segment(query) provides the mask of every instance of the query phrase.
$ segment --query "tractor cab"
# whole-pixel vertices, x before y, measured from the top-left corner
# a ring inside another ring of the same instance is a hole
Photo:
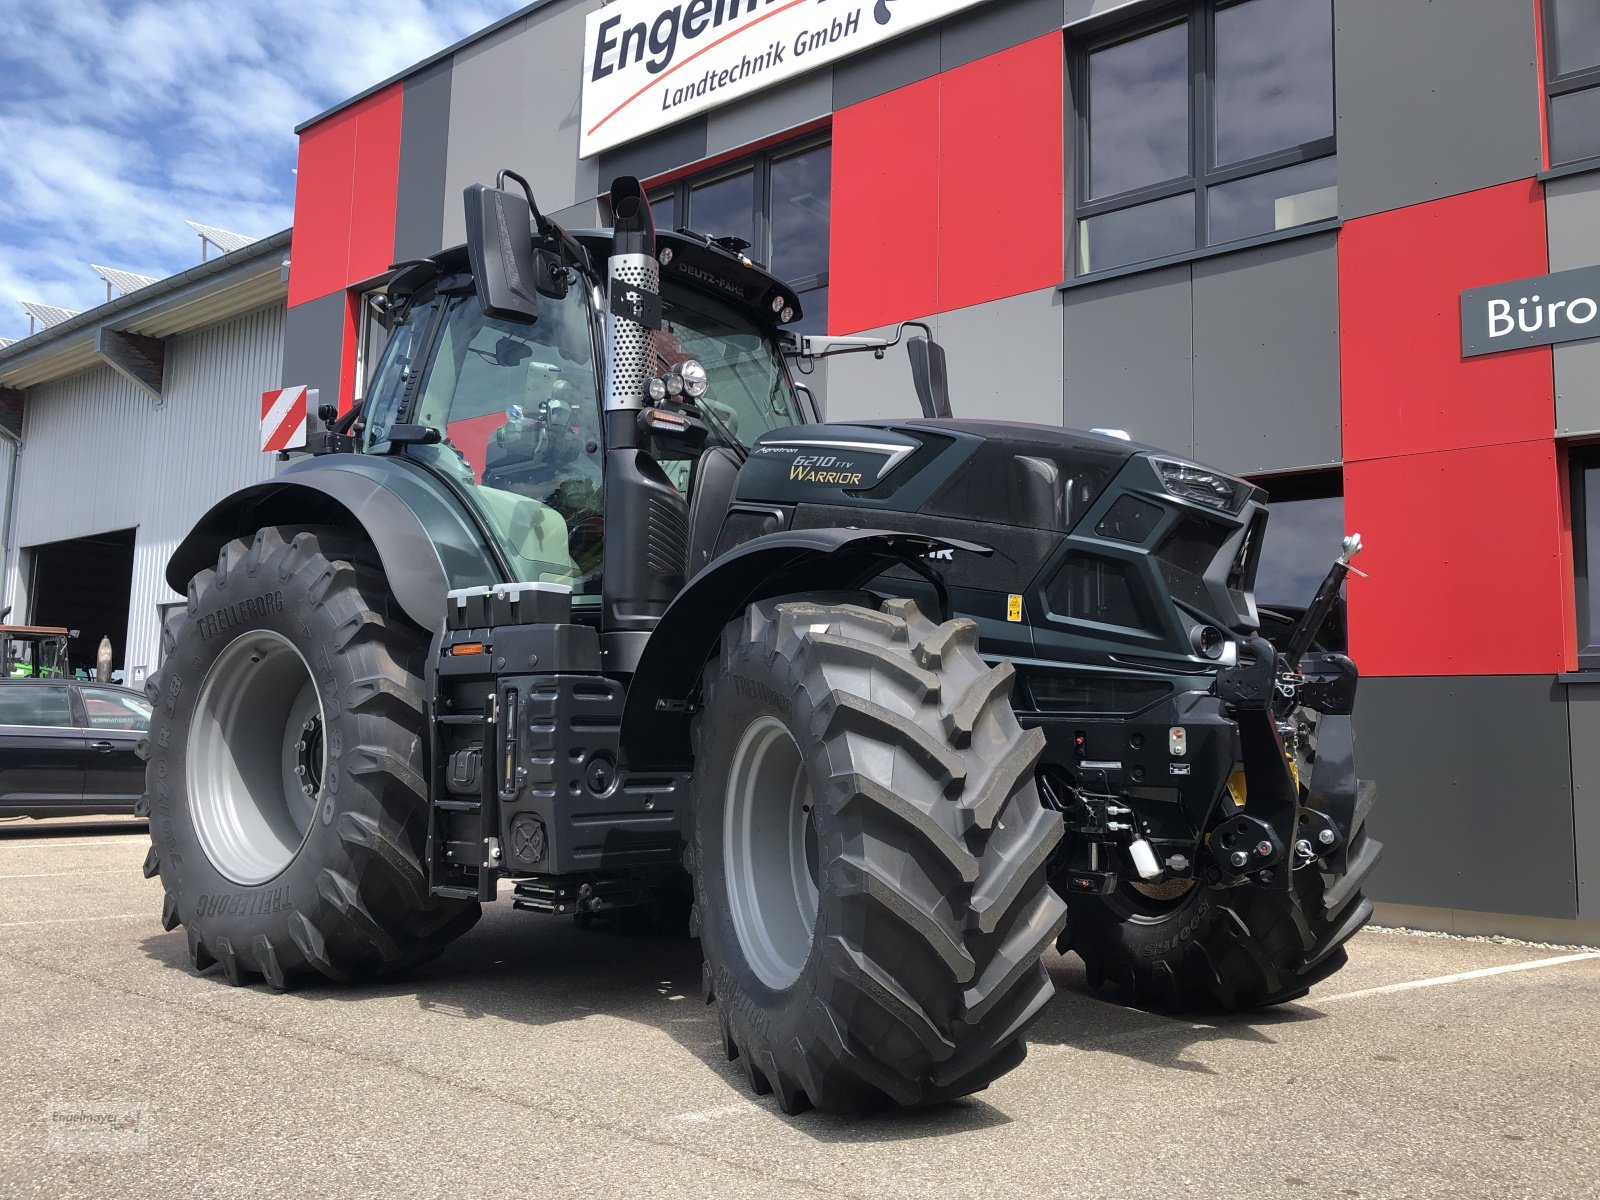
[[[0,625],[0,658],[6,678],[44,678],[57,679],[69,677],[68,640],[78,636],[77,630],[51,627]]]
[[[357,428],[359,449],[367,453],[400,455],[448,481],[491,532],[513,579],[569,586],[577,610],[593,610],[600,600],[605,526],[605,288],[592,263],[603,262],[611,241],[610,231],[579,231],[565,243],[566,254],[543,265],[554,277],[538,292],[537,317],[493,315],[480,299],[466,246],[403,267],[387,289],[387,314],[391,333]],[[659,326],[640,367],[648,407],[632,431],[686,502],[693,504],[703,479],[721,504],[748,446],[769,430],[816,420],[806,396],[791,380],[782,351],[779,326],[802,315],[793,292],[735,250],[688,231],[657,234],[657,261],[660,265]]]

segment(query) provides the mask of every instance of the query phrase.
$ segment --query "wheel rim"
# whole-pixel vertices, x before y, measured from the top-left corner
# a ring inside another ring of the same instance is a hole
[[[312,826],[326,773],[325,716],[317,688],[302,654],[285,638],[271,631],[255,631],[236,639],[215,661],[201,687],[187,746],[189,808],[199,841],[210,862],[225,878],[242,885],[261,884],[280,874],[294,858]]]
[[[811,812],[813,800],[799,748],[783,723],[766,715],[747,727],[735,752],[729,776],[724,827],[724,860],[734,931],[746,959],[760,980],[775,991],[789,987],[799,976],[810,954],[819,900],[818,884],[819,858],[817,838]]]
[[[1160,924],[1187,905],[1196,885],[1194,878],[1164,880],[1154,884],[1133,880],[1122,880],[1115,891],[1106,898],[1110,907],[1122,918],[1136,924]]]

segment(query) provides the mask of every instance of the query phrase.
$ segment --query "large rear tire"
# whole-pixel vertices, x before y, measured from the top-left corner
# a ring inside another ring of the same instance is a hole
[[[1165,896],[1123,881],[1111,897],[1068,895],[1069,919],[1058,948],[1075,951],[1083,959],[1091,987],[1115,982],[1133,1002],[1172,1010],[1245,1011],[1295,1000],[1346,965],[1345,943],[1369,921],[1373,907],[1359,889],[1377,861],[1381,847],[1364,829],[1365,811],[1357,812],[1347,874],[1334,876],[1309,867],[1296,871],[1292,893],[1249,885],[1219,890],[1196,884],[1180,895]]]
[[[907,600],[873,608],[805,597],[757,604],[724,631],[719,662],[708,670],[695,726],[694,833],[689,859],[697,893],[692,921],[705,953],[705,999],[719,1002],[724,1048],[759,1094],[775,1091],[782,1110],[856,1111],[885,1100],[912,1106],[978,1091],[1023,1059],[1023,1032],[1054,993],[1041,959],[1065,918],[1064,904],[1045,883],[1045,863],[1061,835],[1061,820],[1042,806],[1033,779],[1043,735],[1021,730],[1010,707],[1011,666],[989,668],[977,654],[976,627],[967,619],[932,624]]]
[[[146,797],[152,843],[144,873],[162,877],[164,928],[186,927],[192,965],[200,972],[217,963],[230,983],[242,984],[257,976],[280,990],[306,974],[347,981],[373,977],[430,958],[477,921],[477,903],[431,899],[423,863],[428,807],[422,748],[426,639],[399,611],[365,541],[343,531],[268,528],[224,546],[215,569],[200,572],[189,584],[187,609],[164,630],[164,666],[146,685],[154,710],[147,749]]]

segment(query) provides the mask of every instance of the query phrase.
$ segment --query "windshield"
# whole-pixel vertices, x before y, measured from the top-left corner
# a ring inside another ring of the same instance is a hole
[[[451,298],[411,420],[441,432],[441,444],[406,446],[405,455],[426,462],[461,486],[471,504],[494,532],[519,580],[569,584],[576,594],[598,594],[603,522],[603,455],[591,315],[585,287],[573,285],[565,299],[540,298],[538,321],[530,326],[488,318],[472,293]]]
[[[711,408],[734,437],[747,446],[767,430],[803,423],[801,412],[780,358],[769,340],[735,309],[711,297],[693,291],[668,286],[663,296],[663,325],[656,339],[656,360],[651,373],[657,376],[691,358],[700,362],[708,372],[708,391],[701,403]]]

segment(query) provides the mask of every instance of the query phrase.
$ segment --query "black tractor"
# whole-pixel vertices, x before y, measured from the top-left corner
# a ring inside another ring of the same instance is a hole
[[[308,976],[358,982],[429,959],[469,928],[506,879],[518,908],[591,922],[684,924],[703,946],[705,1001],[718,1003],[725,1050],[787,1112],[930,1102],[979,1090],[1024,1057],[1023,1033],[1053,995],[1042,955],[1067,947],[1135,1002],[1237,1010],[1292,999],[1338,968],[1371,907],[1357,891],[1378,850],[1362,829],[1372,793],[1356,783],[1350,725],[1356,669],[1313,641],[1341,586],[1353,541],[1302,618],[1263,638],[1251,588],[1267,514],[1256,486],[1116,436],[951,418],[942,351],[926,336],[908,339],[921,418],[825,424],[798,376],[828,353],[882,352],[895,341],[795,336],[800,300],[731,241],[656,229],[637,180],[612,185],[613,230],[569,233],[540,214],[528,185],[510,172],[466,191],[468,245],[394,268],[381,307],[390,340],[362,404],[341,416],[325,408],[312,454],[211,509],[173,555],[167,577],[189,603],[167,626],[148,748],[149,874],[162,876],[165,928],[185,927],[194,968],[283,989]]]

